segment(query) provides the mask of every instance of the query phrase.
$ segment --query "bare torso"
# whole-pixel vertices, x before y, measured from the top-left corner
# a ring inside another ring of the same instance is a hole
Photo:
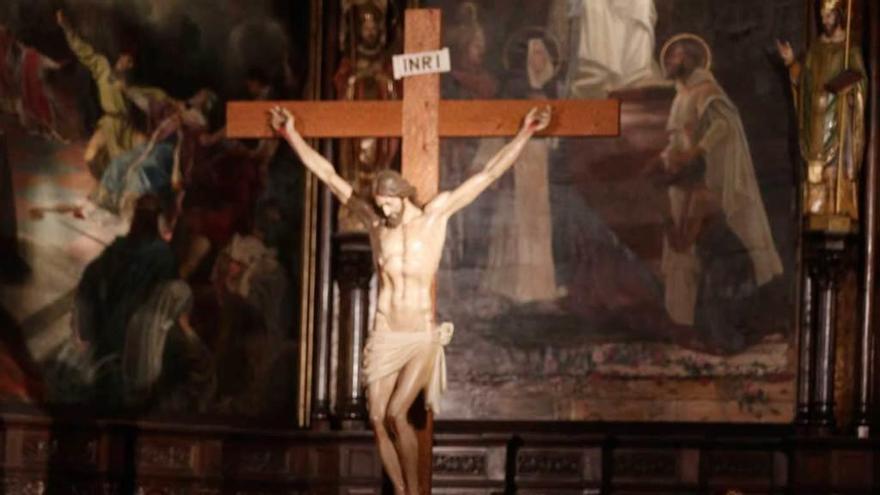
[[[427,331],[435,327],[432,291],[434,279],[439,265],[446,233],[447,217],[440,215],[420,212],[396,227],[377,226],[372,229],[371,236],[375,264],[379,281],[379,288],[375,326],[375,331]]]

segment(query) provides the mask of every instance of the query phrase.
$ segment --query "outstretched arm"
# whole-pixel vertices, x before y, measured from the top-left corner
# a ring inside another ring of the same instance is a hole
[[[425,207],[426,212],[449,216],[471,203],[494,182],[513,166],[523,150],[526,144],[533,134],[544,129],[549,125],[551,118],[551,110],[549,106],[541,109],[536,107],[531,109],[524,119],[522,127],[514,139],[502,148],[495,156],[490,159],[482,170],[473,175],[453,191],[441,193]]]
[[[138,108],[143,111],[149,113],[151,102],[169,100],[171,100],[170,96],[163,90],[157,87],[141,86],[126,86],[123,91],[125,96]],[[181,103],[179,106],[183,106]]]
[[[309,145],[295,128],[293,115],[286,109],[276,106],[270,111],[271,119],[271,127],[282,137],[286,140],[299,156],[305,166],[330,188],[331,192],[343,203],[347,203],[353,193],[353,187],[337,174],[332,164]]]
[[[776,45],[778,53],[784,63],[788,73],[791,85],[794,104],[796,111],[800,105],[800,101],[799,92],[801,91],[800,84],[800,77],[802,70],[802,63],[797,60],[795,53],[791,45],[788,41],[784,41],[776,40]]]
[[[307,143],[295,128],[293,115],[286,109],[277,106],[270,111],[272,128],[291,145],[307,168],[329,187],[330,191],[344,204],[369,225],[374,225],[378,220],[378,216],[369,203],[354,195],[352,186],[335,172],[333,165]]]
[[[107,57],[95,51],[93,47],[80,37],[75,32],[64,14],[60,9],[56,13],[57,24],[63,29],[68,44],[71,50],[82,64],[87,67],[95,79],[100,79],[111,71],[109,60],[108,61]]]
[[[47,70],[56,71],[61,69],[64,64],[42,53],[38,52],[40,56],[41,65],[43,69]]]

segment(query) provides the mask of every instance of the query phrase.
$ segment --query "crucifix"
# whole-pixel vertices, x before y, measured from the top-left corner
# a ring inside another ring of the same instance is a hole
[[[389,334],[426,335],[426,346],[444,339],[444,331],[451,333],[451,325],[433,327],[434,295],[431,282],[409,281],[406,270],[391,268],[397,264],[406,265],[410,259],[431,280],[436,271],[448,216],[475,198],[496,175],[490,174],[471,178],[454,191],[439,193],[439,137],[462,137],[517,136],[494,160],[497,174],[512,165],[527,140],[535,133],[539,136],[616,136],[619,132],[619,102],[615,100],[543,101],[535,100],[441,101],[439,95],[439,74],[408,76],[404,81],[403,101],[253,102],[231,102],[228,106],[227,131],[229,138],[272,138],[274,131],[267,125],[269,112],[273,113],[273,126],[295,149],[311,171],[351,208],[356,200],[349,185],[336,174],[332,166],[305,143],[304,138],[402,137],[402,180],[380,173],[374,186],[374,205],[363,205],[358,209],[372,222],[371,236],[380,282],[379,306],[374,331],[365,353],[369,361],[371,348],[378,357],[378,349],[404,345],[384,338]],[[412,493],[416,485],[419,493],[430,493],[433,417],[428,409],[425,428],[419,431],[418,483],[410,481],[414,476],[399,460],[389,459],[394,450],[377,430],[377,440],[385,468],[392,480],[406,478],[406,486],[395,486],[396,493]],[[405,12],[405,53],[419,53],[440,49],[440,10],[430,9],[410,9]],[[407,311],[383,308],[382,284],[406,287],[408,283],[420,286],[415,295],[405,295],[406,290],[388,289],[390,299],[401,296],[404,308],[420,307],[432,326],[425,332],[378,332],[379,327],[418,325]],[[396,398],[392,389],[390,399],[381,405],[383,413],[373,429],[384,429],[385,414],[394,422],[393,410]],[[377,364],[366,362],[365,373]],[[376,206],[385,216],[384,220],[377,217]],[[371,420],[375,414],[376,404],[371,404]]]

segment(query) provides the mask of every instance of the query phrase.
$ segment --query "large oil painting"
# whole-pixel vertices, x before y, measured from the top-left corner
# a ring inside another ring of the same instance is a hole
[[[802,47],[808,24],[807,5],[802,0],[642,0],[454,1],[437,0],[425,2],[444,11],[444,42],[452,54],[452,71],[442,77],[444,99],[620,98],[622,105],[620,138],[546,139],[530,143],[512,172],[451,223],[438,285],[438,309],[443,319],[455,322],[457,334],[447,350],[449,386],[440,417],[448,419],[541,420],[788,422],[793,417],[794,401],[798,159],[788,79],[774,41],[781,39]],[[484,164],[504,142],[490,139],[447,139],[441,144],[443,188],[453,187]]]
[[[0,286],[0,364],[0,398],[11,408],[40,411],[93,410],[103,415],[231,421],[296,424],[304,194],[304,174],[292,155],[273,141],[238,141],[224,137],[225,101],[302,98],[307,79],[310,15],[309,2],[222,0],[68,0],[4,0],[0,6],[0,121],[4,141],[3,282]]]

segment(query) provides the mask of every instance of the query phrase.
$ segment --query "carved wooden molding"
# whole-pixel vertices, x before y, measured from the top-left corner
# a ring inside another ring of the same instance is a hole
[[[165,484],[138,483],[135,489],[135,495],[186,495],[189,491],[188,487],[180,486],[173,486]]]
[[[679,457],[677,451],[624,451],[615,453],[613,457],[613,467],[614,479],[657,479],[673,481],[677,481],[679,477]]]
[[[4,477],[1,485],[3,493],[25,495],[44,495],[46,488],[46,482],[42,479],[37,479],[14,476]]]
[[[43,464],[51,462],[56,465],[67,466],[92,466],[98,464],[98,440],[94,438],[84,438],[80,436],[64,436],[51,438],[44,433],[23,435],[20,453],[21,462],[30,466]]]
[[[520,452],[517,457],[517,476],[560,478],[582,479],[585,471],[583,464],[583,455],[578,452],[557,452],[546,450],[528,451]]]
[[[181,483],[157,481],[147,481],[138,483],[135,487],[134,495],[219,495],[223,492],[219,488],[199,486],[194,486],[190,483],[179,482]]]
[[[381,462],[374,447],[371,445],[367,447],[363,446],[343,446],[340,450],[340,455],[342,459],[342,472],[344,476],[349,479],[359,479],[363,480],[370,479],[380,482],[382,474]]]
[[[544,433],[517,434],[530,426],[516,425],[504,433],[486,433],[483,424],[453,430],[454,424],[442,423],[433,457],[435,492],[448,495],[498,494],[511,487],[518,493],[584,494],[597,489],[638,492],[645,488],[675,493],[736,488],[747,493],[789,490],[793,493],[877,492],[880,442],[838,438],[800,439],[783,430],[741,427],[742,438],[713,438],[712,426],[699,435],[680,426],[663,426],[634,438],[616,434],[610,441],[580,439],[574,434]],[[8,418],[0,447],[10,457],[0,481],[0,493],[23,495],[55,493],[58,482],[66,495],[132,495],[132,487],[154,494],[241,495],[311,493],[379,493],[382,468],[368,433],[324,432],[242,432],[205,428],[192,432],[173,427],[149,426],[139,430],[111,427],[55,430],[51,424],[39,425]],[[93,465],[80,462],[82,458],[97,460]],[[136,440],[134,449],[125,448]]]
[[[720,451],[708,453],[705,458],[705,467],[707,476],[711,479],[718,478],[746,480],[751,484],[772,484],[774,463],[773,454],[769,452],[742,452]]]
[[[464,488],[432,488],[431,494],[434,495],[497,495],[500,490],[488,488],[484,489]]]
[[[242,490],[237,490],[233,493],[236,495],[277,495],[282,492],[284,495],[309,495],[309,492],[305,491],[297,490],[288,490],[283,492],[272,491],[272,492],[256,490],[249,490],[246,489]],[[368,491],[364,492],[350,492],[353,493],[363,493],[374,494],[378,495],[378,493],[373,491]]]
[[[27,435],[22,439],[21,456],[22,461],[26,463],[43,463],[48,461],[57,451],[58,447],[58,443],[57,439],[52,439],[43,436]]]
[[[282,449],[262,448],[264,449],[253,448],[242,451],[234,467],[239,473],[246,474],[268,475],[288,473],[288,461],[289,457],[288,452]]]
[[[508,451],[506,445],[489,442],[484,443],[472,440],[459,443],[441,437],[438,445],[434,445],[432,459],[433,478],[436,482],[432,486],[448,489],[456,488],[461,489],[467,487],[469,483],[478,484],[482,488],[489,488],[494,485],[496,491],[501,489],[506,479],[506,467]]]
[[[143,442],[137,446],[136,460],[138,467],[144,469],[152,469],[182,471],[194,471],[197,448],[195,445],[177,443],[163,442],[149,443]]]
[[[487,477],[487,461],[485,453],[473,452],[457,453],[450,452],[446,453],[435,453],[433,456],[433,472],[435,476],[452,476],[481,477]]]

